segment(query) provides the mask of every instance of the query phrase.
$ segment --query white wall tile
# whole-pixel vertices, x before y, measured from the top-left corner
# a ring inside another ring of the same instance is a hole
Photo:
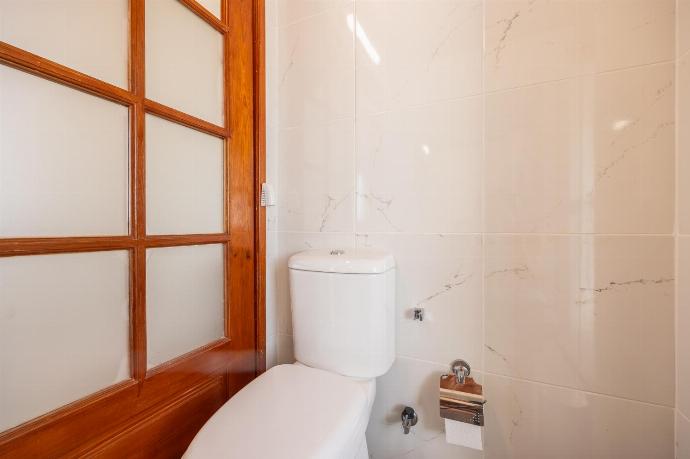
[[[415,235],[371,234],[358,236],[357,245],[361,247],[377,247],[391,252],[396,260],[397,305],[396,310],[396,353],[401,356],[447,364],[458,358],[466,359],[475,370],[482,370],[482,246],[481,235]],[[413,321],[413,309],[417,307],[425,308],[425,316],[423,322]]]
[[[674,244],[673,237],[632,237],[602,236],[584,239],[582,249],[583,264],[580,279],[580,372],[585,390],[670,406],[674,405]],[[641,373],[633,369],[643,361],[646,369]]]
[[[486,232],[544,232],[565,233],[578,231],[581,217],[580,201],[581,189],[580,169],[582,161],[579,98],[579,85],[577,79],[558,82],[489,95],[486,104]]]
[[[690,234],[690,53],[686,53],[683,58],[678,61],[677,77],[678,77],[676,101],[677,107],[677,129],[678,133],[677,142],[678,168],[679,168],[677,176],[679,180],[678,187],[678,221],[679,231],[684,234]]]
[[[280,154],[278,176],[279,187],[278,198],[278,217],[280,221],[280,229],[284,231],[339,232],[354,232],[354,119],[344,119],[324,125],[307,125],[296,128],[280,130],[279,147]]]
[[[381,1],[364,0],[356,2],[356,18],[354,24],[356,35],[357,114],[370,114],[397,108],[477,94],[482,91],[483,2],[479,0],[439,0],[429,1],[407,0]]]
[[[676,440],[676,452],[675,459],[690,459],[690,419],[678,410],[676,413],[676,432],[675,436]]]
[[[676,339],[677,365],[677,390],[678,398],[675,405],[685,414],[690,416],[690,236],[680,236],[677,241],[678,270],[677,274],[678,290],[678,296],[676,324],[677,335]]]
[[[481,232],[482,154],[482,99],[478,97],[359,118],[356,126],[357,148],[357,230],[363,232]]]
[[[320,123],[354,116],[354,53],[353,32],[348,28],[347,18],[354,14],[352,5],[329,9],[324,13],[279,29],[280,35],[278,65],[279,85],[278,89],[279,121],[281,127],[293,127],[308,123]]]
[[[278,26],[284,26],[324,12],[334,8],[341,7],[351,2],[351,0],[276,0],[277,10],[276,18]]]
[[[485,69],[486,75],[485,86],[487,90],[505,89],[535,83],[565,78],[578,74],[577,56],[580,49],[577,22],[577,1],[517,0],[491,0],[486,2]]]
[[[690,0],[677,0],[677,55],[681,56],[690,51]]]
[[[407,458],[462,459],[478,459],[484,457],[481,452],[446,443],[442,420],[439,415],[439,401],[438,397],[439,377],[447,370],[446,366],[402,357],[398,357],[390,371],[377,380],[377,393],[367,431],[367,440],[370,457],[374,459],[403,457]],[[407,436],[403,434],[400,420],[401,412],[405,406],[411,406],[418,412],[419,421]]]
[[[486,371],[572,387],[581,387],[577,368],[579,317],[578,301],[581,265],[579,237],[523,235],[519,236],[488,236],[486,240],[485,261],[485,353]]]
[[[486,229],[491,232],[617,233],[671,234],[674,222],[674,77],[672,64],[664,64],[522,88],[487,96],[486,121]]]
[[[578,36],[582,39],[579,59],[582,73],[600,72],[654,63],[671,61],[674,57],[675,43],[675,0],[588,0],[572,2],[577,4],[579,25]]]
[[[576,76],[672,60],[674,55],[674,27],[675,9],[674,0],[599,0],[577,1],[519,0],[489,0],[486,4],[486,89],[491,90],[511,88]]]
[[[673,458],[673,409],[558,387],[516,380],[493,375],[484,375],[484,390],[487,397],[485,450],[485,458],[557,458],[561,459],[600,458]]]
[[[675,163],[674,64],[663,64],[584,78],[582,92],[582,165],[581,176],[582,184],[583,232],[612,233],[671,234],[674,226]]]

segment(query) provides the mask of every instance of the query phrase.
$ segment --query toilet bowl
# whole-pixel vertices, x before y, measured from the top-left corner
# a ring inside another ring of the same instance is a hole
[[[365,437],[365,433],[375,393],[375,380],[359,381],[326,371],[295,364],[274,366],[239,392],[214,414],[197,435],[186,452],[185,458],[347,458],[368,459]]]
[[[368,455],[365,433],[376,392],[375,378],[388,372],[394,360],[395,261],[390,254],[376,249],[353,249],[349,250],[311,250],[292,256],[289,261],[290,288],[296,363],[275,366],[257,378],[236,394],[211,417],[198,433],[183,456],[188,459],[225,458],[268,459],[278,457],[286,459],[328,458],[347,459],[367,459]]]

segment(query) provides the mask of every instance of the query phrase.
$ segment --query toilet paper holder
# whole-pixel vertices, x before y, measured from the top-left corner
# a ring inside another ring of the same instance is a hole
[[[440,397],[440,414],[442,418],[480,426],[484,426],[484,412],[483,408],[486,401],[483,395],[482,385],[476,383],[471,376],[471,366],[461,358],[451,362],[449,374],[445,374],[440,377],[439,393]]]

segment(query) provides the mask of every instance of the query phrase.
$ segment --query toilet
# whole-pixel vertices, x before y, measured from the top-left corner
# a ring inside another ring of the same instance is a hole
[[[376,249],[333,250],[310,250],[293,255],[288,262],[292,312],[295,363],[275,366],[254,380],[230,399],[211,417],[194,438],[184,456],[188,459],[236,458],[251,459],[277,458],[292,459],[320,458],[368,459],[365,433],[376,391],[375,378],[386,373],[393,363],[395,352],[395,262],[392,254]]]

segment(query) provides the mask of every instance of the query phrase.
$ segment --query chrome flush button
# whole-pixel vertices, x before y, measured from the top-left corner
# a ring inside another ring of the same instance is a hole
[[[344,255],[345,253],[345,251],[341,249],[335,249],[330,251],[330,255],[335,256]]]

